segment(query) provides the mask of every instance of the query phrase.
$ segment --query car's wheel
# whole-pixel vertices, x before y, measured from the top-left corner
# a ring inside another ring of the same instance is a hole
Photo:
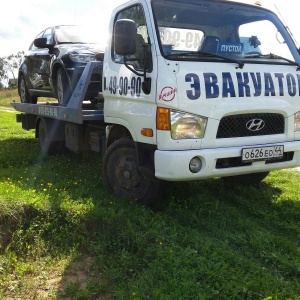
[[[122,138],[116,141],[109,146],[103,158],[103,173],[104,181],[109,190],[117,195],[129,197],[139,203],[147,206],[153,203],[156,199],[158,195],[160,182],[157,180],[150,180],[146,178],[139,172],[137,162],[136,152],[134,142],[130,139],[126,138]]]
[[[31,103],[36,104],[37,102],[37,97],[35,96],[30,96],[30,95],[27,88],[24,76],[22,74],[20,77],[19,85],[18,87],[19,91],[20,99],[22,103]]]
[[[56,79],[57,87],[57,92],[58,104],[61,106],[65,106],[67,105],[70,98],[71,93],[70,88],[68,81],[67,76],[65,72],[62,68],[59,68],[57,72],[57,81]]]
[[[254,173],[241,175],[226,177],[223,178],[224,181],[229,184],[241,184],[246,185],[257,184],[259,183],[268,176],[269,172],[261,172],[259,173]]]

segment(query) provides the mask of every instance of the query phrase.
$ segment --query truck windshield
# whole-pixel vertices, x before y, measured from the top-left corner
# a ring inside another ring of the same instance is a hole
[[[274,13],[261,7],[226,1],[198,0],[152,0],[152,6],[157,28],[157,32],[160,45],[161,53],[164,57],[171,59],[184,60],[220,60],[222,57],[247,62],[274,63],[287,64],[295,62],[299,65],[300,61],[299,54],[294,43],[283,24]]]

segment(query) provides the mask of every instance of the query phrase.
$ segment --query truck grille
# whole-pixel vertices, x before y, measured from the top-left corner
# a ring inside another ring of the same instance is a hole
[[[217,138],[228,138],[243,137],[254,136],[269,135],[280,134],[284,133],[284,119],[283,115],[279,114],[269,113],[256,113],[254,114],[242,114],[227,116],[221,119],[218,130],[217,134]],[[249,130],[250,124],[254,124],[254,126]],[[255,125],[259,123],[262,125],[260,127]]]

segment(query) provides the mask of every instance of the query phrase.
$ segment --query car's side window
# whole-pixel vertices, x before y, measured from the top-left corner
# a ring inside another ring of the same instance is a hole
[[[29,50],[33,50],[32,51],[39,49],[39,48],[36,47],[33,42],[32,43],[29,48]],[[38,36],[36,36],[35,40],[37,38],[41,38],[43,36],[44,32],[45,31],[41,32]]]
[[[47,44],[51,44],[52,42],[52,30],[53,29],[49,28],[47,29],[46,29],[42,37],[47,38]]]
[[[37,38],[41,38],[42,37],[47,38],[47,44],[51,44],[52,42],[52,30],[51,28],[47,28],[47,29],[41,32],[35,39]],[[30,46],[29,50],[38,50],[39,48],[34,45],[34,44],[33,42]]]
[[[130,19],[134,21],[137,27],[137,39],[136,50],[135,54],[128,57],[129,63],[133,65],[134,68],[138,69],[142,69],[146,66],[147,70],[150,71],[152,70],[152,60],[151,51],[149,43],[149,39],[147,27],[146,20],[143,8],[141,5],[136,5],[123,10],[117,14],[116,21],[122,19]],[[113,60],[118,63],[123,63],[124,57],[116,54],[113,50]],[[111,48],[114,49],[114,47]]]

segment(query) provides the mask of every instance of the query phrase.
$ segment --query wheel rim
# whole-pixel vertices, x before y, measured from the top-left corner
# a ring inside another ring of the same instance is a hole
[[[120,158],[118,162],[116,163],[116,167],[115,172],[116,180],[119,186],[124,189],[133,191],[134,190],[142,184],[142,178],[138,171],[136,162],[134,158],[134,157],[129,156],[125,156]]]
[[[139,203],[147,206],[154,202],[159,191],[159,181],[153,180],[143,176],[143,175],[139,170],[135,146],[133,141],[127,138],[121,138],[110,145],[104,155],[102,169],[104,182],[108,189],[113,193],[119,196],[125,196],[130,198]]]
[[[63,85],[62,76],[61,72],[59,70],[57,77],[57,89],[58,101],[61,105],[63,103],[64,93]]]
[[[24,78],[22,78],[20,84],[20,94],[21,102],[24,103],[26,102],[26,87],[25,85]]]

